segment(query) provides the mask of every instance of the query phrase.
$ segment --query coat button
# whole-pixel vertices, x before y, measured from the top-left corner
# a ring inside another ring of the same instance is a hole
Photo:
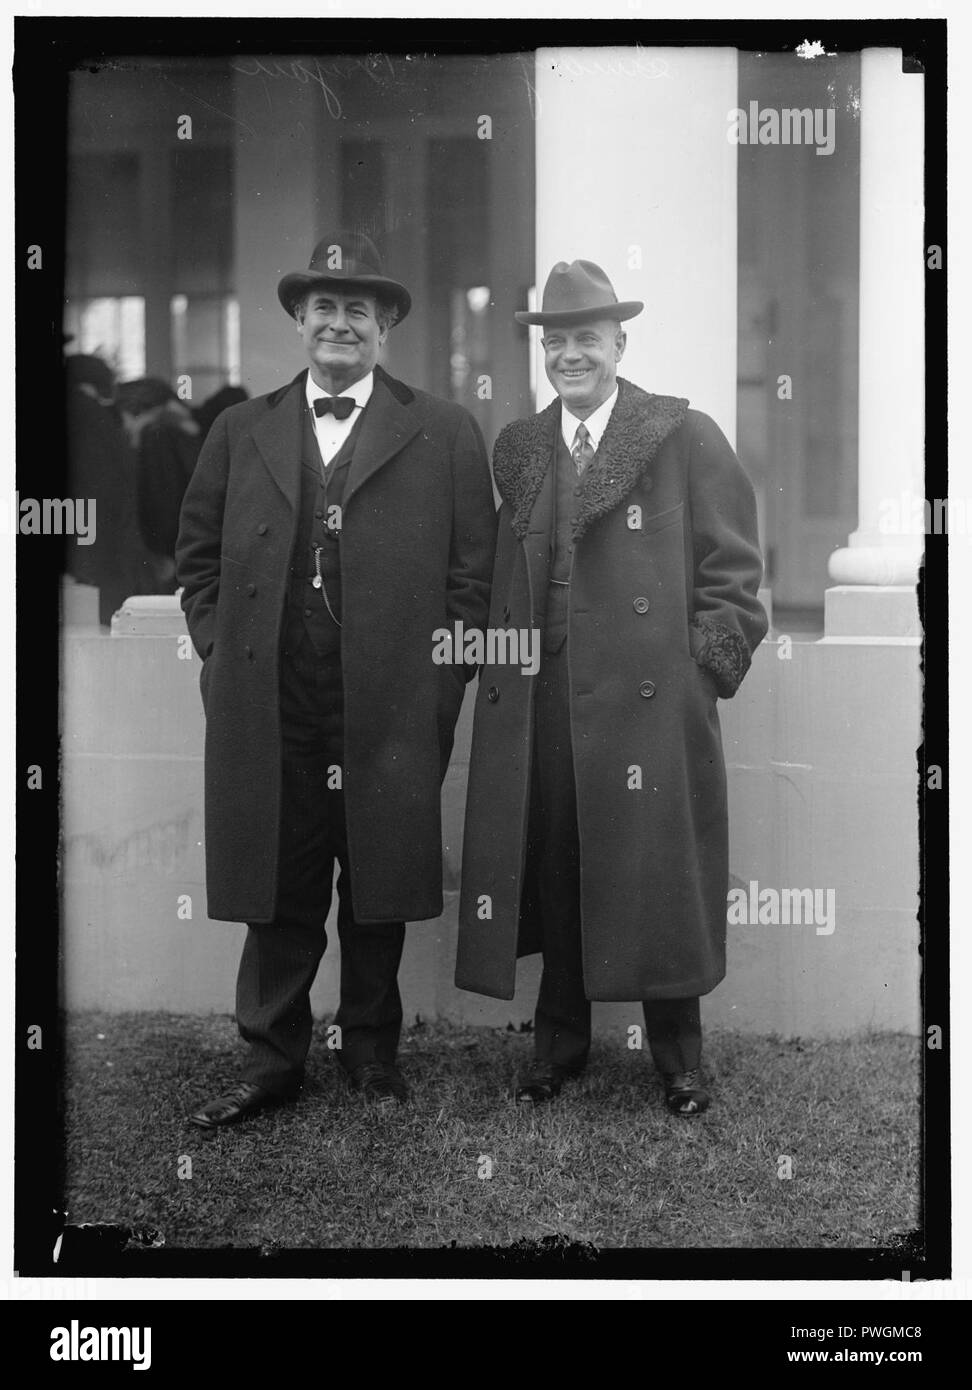
[[[634,599],[633,604],[634,611],[639,614],[644,614],[648,612],[650,607],[650,601],[645,597],[640,596]]]
[[[487,699],[492,703],[496,703],[499,699],[500,692],[495,685],[489,687],[487,691]]]
[[[245,654],[248,659],[253,659],[253,650],[250,645],[246,645],[244,649]]]
[[[315,512],[315,517],[319,519],[323,518],[324,514],[323,510],[317,509]]]
[[[656,688],[652,681],[648,680],[641,683],[639,689],[640,695],[645,698],[653,698]]]
[[[268,530],[268,527],[266,523],[260,523],[257,528],[257,534],[262,536],[266,534]]]
[[[252,598],[256,593],[256,585],[250,582],[247,586],[247,594]]]

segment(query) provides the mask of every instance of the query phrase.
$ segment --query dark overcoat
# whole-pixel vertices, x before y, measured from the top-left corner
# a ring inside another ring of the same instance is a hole
[[[716,423],[678,398],[650,395],[623,380],[595,458],[581,479],[574,521],[567,646],[570,711],[580,845],[583,964],[586,995],[594,1000],[660,999],[705,994],[724,976],[728,861],[726,780],[716,699],[734,695],[768,626],[757,594],[762,572],[753,488]],[[536,896],[526,866],[535,679],[506,664],[484,668],[477,693],[465,828],[456,983],[461,988],[508,1000],[514,994],[516,957],[540,949]],[[556,400],[539,415],[508,425],[494,447],[494,475],[502,500],[489,624],[520,629],[541,627],[551,553],[554,456],[561,406]]]
[[[442,912],[440,792],[468,668],[433,664],[434,631],[457,621],[480,628],[486,617],[497,522],[487,457],[478,427],[466,409],[404,386],[377,368],[374,389],[359,430],[343,498],[340,550],[342,607],[341,655],[344,690],[344,788],[352,898],[358,921],[428,920]],[[274,918],[281,789],[279,651],[290,563],[299,521],[302,412],[305,408],[305,371],[285,388],[225,410],[212,427],[183,502],[176,558],[183,605],[194,646],[204,660],[201,683],[206,710],[205,807],[208,910],[210,918],[261,923]]]

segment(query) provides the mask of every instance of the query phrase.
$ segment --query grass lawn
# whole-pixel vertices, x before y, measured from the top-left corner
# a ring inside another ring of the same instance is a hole
[[[66,1030],[66,1195],[68,1221],[157,1228],[167,1247],[334,1248],[502,1246],[556,1236],[601,1247],[883,1247],[919,1227],[920,1040],[894,1034],[815,1042],[707,1033],[704,1066],[715,1104],[706,1116],[684,1121],[667,1113],[648,1052],[628,1051],[624,1037],[596,1039],[587,1073],[549,1106],[525,1110],[510,1098],[511,1083],[533,1048],[528,1034],[419,1023],[404,1033],[400,1061],[412,1088],[412,1104],[386,1111],[347,1091],[319,1023],[301,1101],[210,1137],[185,1123],[185,1113],[235,1080],[242,1047],[230,1017],[85,1014],[71,1016]]]

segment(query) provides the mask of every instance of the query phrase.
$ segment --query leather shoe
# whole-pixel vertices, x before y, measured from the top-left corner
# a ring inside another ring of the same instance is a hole
[[[274,1092],[257,1084],[241,1082],[227,1093],[208,1102],[188,1117],[190,1123],[205,1129],[214,1129],[235,1123],[251,1113],[284,1102],[292,1097]]]
[[[671,1112],[681,1116],[690,1116],[703,1113],[710,1104],[709,1094],[700,1084],[699,1070],[695,1068],[682,1073],[663,1074],[666,1097],[666,1104]]]
[[[404,1104],[408,1099],[408,1090],[403,1077],[394,1065],[377,1061],[370,1061],[349,1069],[348,1076],[352,1089],[361,1092],[366,1098],[384,1102],[396,1101]]]
[[[576,1076],[577,1072],[558,1064],[552,1063],[534,1062],[518,1082],[515,1092],[517,1102],[538,1104],[552,1100],[560,1093],[564,1081]]]

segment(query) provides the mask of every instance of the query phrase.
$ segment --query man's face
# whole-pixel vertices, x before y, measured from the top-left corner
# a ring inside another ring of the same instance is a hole
[[[617,321],[605,319],[567,327],[546,327],[542,341],[545,352],[545,368],[548,379],[568,410],[580,418],[590,414],[612,394],[616,385],[617,369],[625,348],[626,336]]]
[[[386,330],[379,327],[374,296],[352,289],[345,293],[323,285],[311,293],[295,313],[299,330],[310,360],[312,373],[326,387],[335,381],[344,389],[371,371],[377,363],[379,352],[386,336]]]

